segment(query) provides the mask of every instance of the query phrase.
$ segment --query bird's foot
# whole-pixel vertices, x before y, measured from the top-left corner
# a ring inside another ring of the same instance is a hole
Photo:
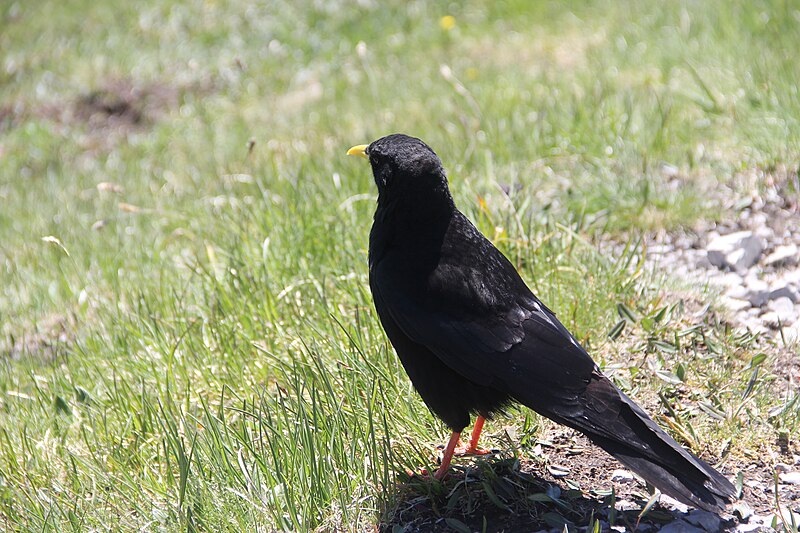
[[[455,456],[461,456],[484,455],[490,454],[493,452],[486,449],[480,448],[474,445],[465,445],[459,442],[459,445],[455,448],[454,453]]]
[[[427,469],[424,468],[416,472],[409,469],[405,469],[405,473],[408,478],[413,479],[423,479],[431,477],[431,472]]]

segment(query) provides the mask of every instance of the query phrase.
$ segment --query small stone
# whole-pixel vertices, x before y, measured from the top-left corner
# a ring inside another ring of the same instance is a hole
[[[753,511],[751,507],[746,503],[742,501],[738,501],[732,506],[732,510],[741,520],[748,521],[749,517],[753,515]]]
[[[795,323],[791,326],[783,329],[783,338],[786,340],[787,344],[793,344],[800,343],[800,321]]]
[[[725,296],[732,298],[743,300],[747,300],[749,293],[748,289],[743,285],[741,278],[739,280],[739,284],[729,287],[725,292]]]
[[[750,317],[744,321],[744,325],[753,333],[757,333],[761,334],[766,333],[769,331],[759,318]]]
[[[662,527],[660,530],[661,533],[705,533],[705,531],[686,522],[682,520],[677,520]]]
[[[730,297],[726,295],[721,298],[721,302],[723,306],[732,311],[737,312],[742,311],[751,307],[751,305],[749,301],[741,299],[734,297]]]
[[[685,504],[674,499],[666,495],[662,494],[660,498],[660,503],[664,506],[668,508],[673,509],[678,512],[684,514],[688,512],[689,507]]]
[[[630,483],[634,481],[634,475],[629,471],[621,469],[617,469],[613,471],[611,478],[612,481],[622,483]]]
[[[762,525],[764,524],[747,523],[745,524],[739,524],[732,530],[736,533],[771,533],[775,531],[770,527]]]
[[[744,270],[755,264],[761,256],[764,246],[763,240],[749,231],[740,231],[716,238],[709,242],[706,249],[709,261],[718,268],[723,269]]]
[[[761,316],[762,321],[774,326],[782,325],[783,326],[789,326],[798,320],[798,314],[792,301],[786,297],[780,297],[776,299],[769,301],[768,306],[770,311]]]
[[[800,259],[800,248],[795,244],[785,245],[777,246],[774,251],[765,258],[764,264],[768,266],[773,266],[777,267],[782,266],[789,266],[796,265]]]
[[[754,273],[749,273],[745,279],[745,283],[748,289],[752,291],[769,291],[769,284],[765,281],[761,279]]]
[[[547,467],[550,474],[557,478],[566,477],[569,473],[570,469],[567,467],[553,464]]]
[[[744,282],[742,276],[735,272],[719,272],[718,275],[713,278],[713,282],[726,286],[730,288],[739,287],[743,286]]]
[[[667,178],[671,178],[675,177],[679,175],[679,171],[678,167],[670,164],[664,163],[661,168],[662,175]]]
[[[781,296],[774,299],[769,302],[769,308],[774,311],[780,314],[786,314],[787,316],[791,314],[795,314],[794,303],[791,299],[785,296]]]
[[[713,513],[702,510],[694,510],[685,517],[685,520],[691,524],[702,528],[708,532],[716,532],[720,530],[721,522],[720,517]]]
[[[762,306],[771,301],[786,297],[792,305],[800,299],[800,291],[790,285],[785,283],[776,285],[771,288],[764,280],[754,280],[748,277],[747,284],[748,290],[746,298],[755,306]]]
[[[780,328],[786,327],[794,323],[797,319],[796,314],[788,316],[780,314],[774,311],[768,311],[760,316],[759,319],[765,324],[771,327],[775,328],[782,327]]]
[[[785,298],[789,299],[791,303],[796,303],[800,298],[796,289],[787,284],[781,286],[773,288],[769,294],[769,300],[775,300],[781,298]]]
[[[779,277],[779,279],[782,283],[787,284],[796,288],[800,287],[800,269],[793,269],[783,272]],[[797,233],[800,235],[800,232]]]
[[[788,472],[786,473],[782,473],[778,476],[781,483],[787,484],[800,485],[800,472]]]

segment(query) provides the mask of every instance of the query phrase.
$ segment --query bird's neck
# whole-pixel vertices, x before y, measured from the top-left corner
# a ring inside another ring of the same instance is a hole
[[[406,231],[424,230],[426,234],[439,227],[446,227],[456,208],[452,197],[446,187],[431,191],[430,189],[423,191],[406,191],[402,194],[379,194],[375,216],[375,222],[393,226]]]
[[[409,257],[424,253],[429,257],[438,255],[442,240],[452,218],[457,211],[449,191],[445,189],[432,195],[430,189],[423,194],[397,195],[379,195],[378,202],[370,238],[370,262],[378,260],[391,248]]]

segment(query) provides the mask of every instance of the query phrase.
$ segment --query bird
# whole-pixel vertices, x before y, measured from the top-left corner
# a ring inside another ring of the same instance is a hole
[[[347,154],[368,159],[379,195],[369,238],[369,283],[379,321],[410,379],[423,401],[452,431],[441,462],[433,477],[442,480],[447,474],[454,453],[484,453],[477,445],[484,422],[516,402],[552,420],[576,430],[662,492],[690,506],[718,513],[735,498],[735,486],[718,471],[681,446],[649,417],[643,409],[614,385],[552,311],[534,295],[510,261],[456,207],[441,160],[431,148],[418,138],[396,133],[348,149]],[[477,418],[468,445],[462,445],[459,438],[474,414]]]

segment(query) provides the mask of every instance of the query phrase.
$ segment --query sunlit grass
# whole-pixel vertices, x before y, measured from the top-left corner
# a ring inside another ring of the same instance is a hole
[[[798,13],[789,3],[626,5],[601,1],[573,8],[524,2],[470,3],[458,10],[445,3],[386,4],[185,2],[90,3],[8,2],[0,8],[0,281],[0,523],[13,529],[343,529],[363,530],[392,509],[397,473],[431,465],[431,449],[446,432],[415,395],[374,315],[367,285],[366,246],[375,193],[366,164],[343,157],[345,148],[400,130],[426,139],[444,159],[458,204],[511,258],[534,289],[632,395],[672,408],[673,433],[694,449],[733,460],[773,447],[776,435],[798,431],[798,407],[792,390],[776,390],[772,356],[752,364],[762,346],[683,310],[667,278],[634,269],[639,232],[674,228],[726,215],[720,196],[736,172],[797,162],[800,123],[794,58]],[[93,122],[76,113],[77,101],[117,80],[176,92],[176,101],[163,103],[141,124]],[[598,240],[631,241],[620,258],[598,252]],[[607,337],[620,322],[617,303],[636,314],[615,341]],[[499,422],[522,427],[522,415]]]

